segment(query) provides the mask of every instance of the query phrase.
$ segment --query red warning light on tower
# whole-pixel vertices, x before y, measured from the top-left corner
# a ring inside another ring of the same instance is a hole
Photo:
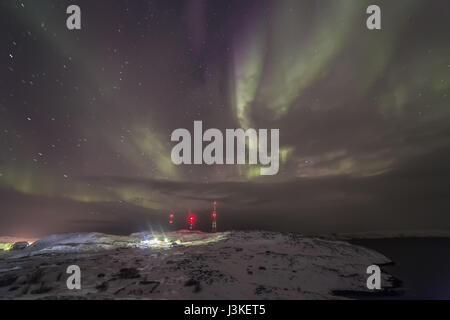
[[[217,230],[217,219],[216,221],[217,216],[216,207],[217,203],[215,200],[213,203],[212,221],[212,227],[211,232],[215,233]]]
[[[191,213],[190,212],[188,218],[189,230],[193,230],[194,223],[195,219],[194,215]]]
[[[169,217],[169,224],[173,224],[174,220],[173,222],[174,216],[174,214],[170,214]]]

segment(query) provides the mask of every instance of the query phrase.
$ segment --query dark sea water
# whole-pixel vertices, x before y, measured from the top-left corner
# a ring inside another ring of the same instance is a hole
[[[405,292],[403,296],[385,297],[387,299],[450,299],[450,238],[403,238],[400,239],[351,240],[351,243],[369,248],[379,252],[390,258],[395,264],[391,266],[385,266],[383,269],[402,281],[402,286]]]

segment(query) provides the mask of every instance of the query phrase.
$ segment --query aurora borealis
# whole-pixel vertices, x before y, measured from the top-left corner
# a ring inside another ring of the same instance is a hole
[[[0,0],[0,233],[33,236],[54,232],[76,231],[129,232],[162,225],[170,212],[185,214],[189,209],[207,213],[214,199],[219,202],[219,228],[259,228],[304,232],[332,232],[419,228],[450,228],[450,182],[448,178],[450,154],[450,3],[444,0],[431,2],[423,0],[375,1],[382,9],[382,30],[369,31],[365,26],[366,9],[373,1],[322,0],[170,1],[62,1]],[[272,177],[259,176],[259,166],[238,165],[218,166],[175,166],[171,160],[171,132],[178,128],[190,128],[197,119],[210,128],[280,128],[280,171]],[[67,6],[76,3],[81,7],[83,29],[69,32],[65,25]]]

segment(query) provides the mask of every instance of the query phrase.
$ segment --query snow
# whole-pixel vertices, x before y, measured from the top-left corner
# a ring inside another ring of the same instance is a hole
[[[295,234],[285,234],[261,231],[235,231],[220,233],[206,233],[183,230],[164,234],[147,232],[123,236],[108,235],[99,233],[78,233],[49,236],[35,242],[23,251],[0,253],[0,299],[66,298],[71,299],[337,299],[335,292],[366,292],[367,267],[372,264],[383,265],[391,262],[388,258],[374,251],[342,241],[303,237]],[[66,268],[73,264],[80,266],[82,290],[68,290],[66,286]],[[383,288],[392,289],[394,283],[390,275],[382,273]]]

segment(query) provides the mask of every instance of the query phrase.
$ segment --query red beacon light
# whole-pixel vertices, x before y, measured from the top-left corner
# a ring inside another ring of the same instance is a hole
[[[173,224],[173,222],[174,214],[170,214],[169,217],[169,224]]]
[[[192,214],[191,212],[188,217],[189,229],[189,230],[193,230],[194,221],[195,219],[193,215]]]
[[[217,216],[216,207],[217,203],[215,200],[213,203],[212,221],[212,225],[211,232],[215,233],[216,231],[217,233],[217,222],[216,218]]]

